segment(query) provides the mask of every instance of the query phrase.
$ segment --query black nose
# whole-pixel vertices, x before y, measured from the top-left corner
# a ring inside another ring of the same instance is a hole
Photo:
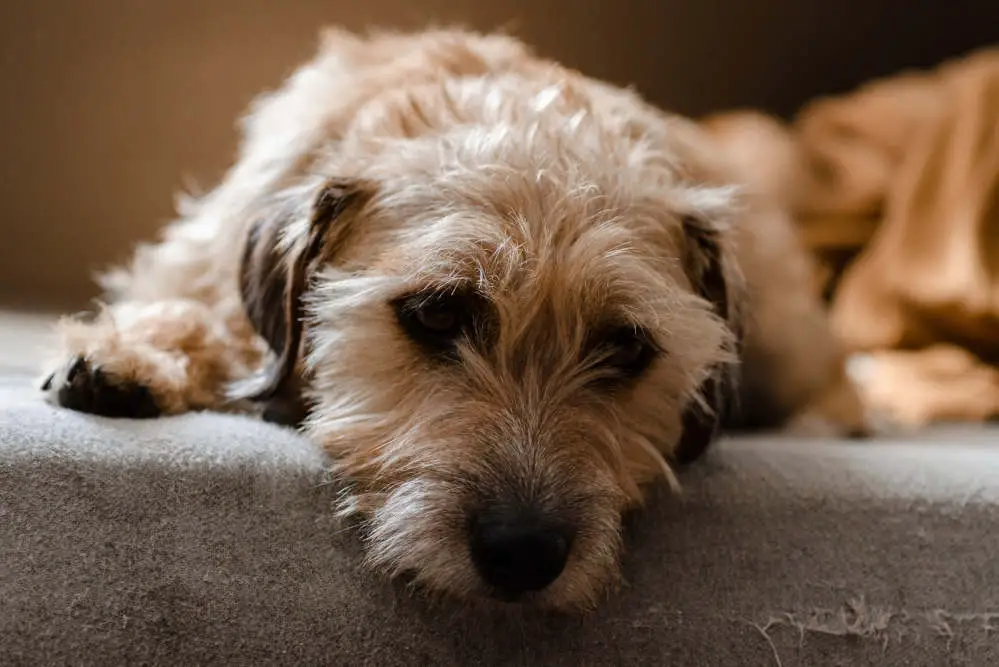
[[[470,550],[473,563],[484,581],[505,595],[516,596],[523,593],[542,590],[555,581],[564,569],[571,544],[571,532],[528,511],[491,510],[479,513],[472,519],[470,527]]]

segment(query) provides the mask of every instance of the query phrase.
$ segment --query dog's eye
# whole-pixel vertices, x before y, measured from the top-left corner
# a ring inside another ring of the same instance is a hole
[[[460,314],[454,304],[444,303],[433,303],[423,307],[419,307],[414,311],[414,316],[419,325],[431,332],[441,335],[449,335],[457,332],[461,325]]]
[[[614,351],[607,357],[607,363],[620,367],[630,367],[636,365],[646,353],[647,344],[636,338],[616,345]]]
[[[650,365],[656,354],[656,348],[650,342],[649,336],[645,333],[632,327],[621,327],[608,334],[605,340],[604,347],[606,354],[603,358],[603,364],[616,369],[629,376],[637,376]]]
[[[398,299],[392,303],[400,325],[409,338],[429,352],[451,356],[455,352],[458,339],[466,333],[470,327],[472,314],[470,299],[464,295],[440,294],[416,294]]]

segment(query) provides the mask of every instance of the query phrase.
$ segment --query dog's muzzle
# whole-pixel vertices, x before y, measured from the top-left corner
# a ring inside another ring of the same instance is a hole
[[[526,593],[541,591],[556,581],[563,571],[571,548],[573,535],[563,524],[545,518],[541,512],[528,508],[493,508],[477,512],[469,521],[469,544],[472,561],[480,576],[502,598],[515,599]]]

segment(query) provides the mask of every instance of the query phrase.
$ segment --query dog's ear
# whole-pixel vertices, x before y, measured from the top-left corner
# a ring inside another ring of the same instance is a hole
[[[333,256],[338,240],[343,238],[346,222],[372,193],[369,185],[350,181],[326,181],[317,191],[289,191],[276,198],[252,224],[245,242],[239,274],[240,290],[245,312],[258,335],[266,341],[275,358],[255,376],[232,387],[229,394],[233,398],[263,402],[265,420],[297,425],[306,413],[298,369],[303,333],[303,296],[319,263]]]
[[[683,262],[686,273],[695,291],[711,304],[716,314],[725,320],[733,337],[734,353],[739,354],[743,329],[739,310],[740,290],[737,286],[736,265],[730,254],[729,236],[735,213],[734,192],[731,188],[711,188],[697,192],[696,205],[681,213],[685,244]],[[683,433],[672,458],[679,464],[688,463],[700,457],[715,438],[728,408],[728,401],[734,398],[734,369],[732,363],[723,363],[705,380],[700,389],[701,402],[696,400],[685,410],[682,419]]]

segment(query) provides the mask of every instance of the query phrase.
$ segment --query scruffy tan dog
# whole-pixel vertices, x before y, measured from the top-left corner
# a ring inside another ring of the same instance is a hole
[[[188,202],[158,244],[140,247],[130,267],[104,277],[109,306],[88,320],[74,317],[61,323],[62,349],[43,389],[64,407],[107,416],[137,417],[262,406],[266,418],[300,426],[328,452],[345,489],[340,510],[362,519],[371,563],[393,574],[407,573],[431,591],[477,600],[518,600],[561,610],[590,608],[618,579],[621,513],[641,502],[643,484],[703,452],[725,415],[751,425],[814,424],[838,433],[864,430],[864,419],[818,305],[808,289],[808,265],[787,224],[729,171],[695,123],[666,115],[629,93],[541,59],[513,38],[454,31],[359,36],[331,30],[318,55],[248,114],[240,157],[219,187],[198,202]],[[740,404],[729,381],[741,360],[744,371]]]

